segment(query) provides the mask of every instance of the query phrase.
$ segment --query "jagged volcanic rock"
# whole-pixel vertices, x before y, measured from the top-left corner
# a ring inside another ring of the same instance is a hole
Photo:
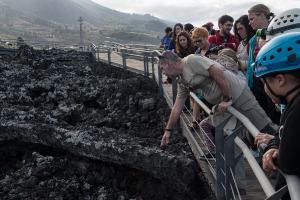
[[[22,46],[13,61],[0,61],[0,78],[1,82],[0,91],[0,141],[2,146],[0,154],[5,162],[0,172],[0,197],[10,199],[32,199],[36,198],[45,199],[65,198],[84,199],[128,199],[132,198],[143,199],[202,199],[209,196],[209,189],[200,179],[200,169],[195,160],[185,138],[179,133],[174,133],[172,137],[172,144],[162,150],[159,145],[170,111],[164,99],[158,95],[158,88],[155,81],[140,75],[101,63],[92,63],[92,55],[79,53],[75,51],[65,52],[59,50],[45,51],[36,51],[27,46]],[[161,185],[162,189],[156,187]]]

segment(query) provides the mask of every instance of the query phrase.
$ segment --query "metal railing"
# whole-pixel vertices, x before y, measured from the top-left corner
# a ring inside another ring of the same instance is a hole
[[[205,168],[211,170],[210,175],[211,182],[215,183],[215,188],[217,199],[236,199],[234,193],[237,192],[240,199],[242,199],[238,191],[237,185],[235,181],[235,167],[243,154],[244,155],[266,195],[268,200],[280,199],[287,190],[288,187],[290,195],[292,200],[300,199],[300,180],[298,176],[294,175],[288,175],[282,174],[286,177],[287,185],[280,190],[275,191],[272,185],[260,167],[247,146],[238,136],[245,127],[252,135],[254,138],[260,131],[250,122],[251,121],[232,107],[230,105],[227,109],[232,115],[226,119],[215,128],[216,162],[216,173],[209,162],[204,162]],[[130,69],[126,62],[126,56],[133,56],[139,58],[143,58],[144,64],[144,76],[150,76],[148,63],[152,63],[152,78],[155,79],[159,86],[159,95],[167,97],[166,92],[163,86],[162,73],[159,65],[157,68],[157,77],[155,73],[154,64],[159,59],[154,55],[159,55],[160,51],[152,51],[143,49],[123,48],[114,48],[111,46],[104,45],[100,46],[92,45],[91,49],[96,61],[104,61],[111,65],[116,63],[111,62],[111,58],[110,55],[112,51],[121,52],[124,69]],[[224,141],[224,126],[232,116],[236,117],[242,124],[241,126],[232,132],[227,130],[225,133],[229,135]],[[196,154],[204,155],[203,151],[191,134],[184,123],[181,123],[185,131],[191,135],[186,135],[189,140],[190,144],[195,146],[194,147]],[[194,98],[195,102],[199,104],[206,113],[210,113],[210,109],[191,91],[190,96]],[[172,83],[172,91],[171,91],[173,98],[168,100],[174,104],[177,93],[177,80],[173,78]],[[241,149],[242,153],[235,157],[234,154],[234,143]],[[107,60],[100,58],[100,53],[107,53]],[[175,127],[179,130],[181,129],[180,123],[178,122]],[[261,147],[265,148],[266,144],[262,144]],[[172,103],[168,105],[172,108]]]
[[[151,50],[139,48],[134,48],[123,46],[119,44],[117,45],[119,46],[113,45],[98,45],[92,44],[91,47],[91,52],[93,53],[95,60],[99,62],[99,61],[106,62],[107,64],[116,66],[121,67],[126,70],[127,69],[143,74],[144,76],[151,77],[155,80],[155,67],[154,69],[155,63],[155,54],[159,53],[159,52]],[[131,67],[127,65],[127,59],[131,59],[129,58],[138,60],[143,62],[144,67],[143,70],[141,70]],[[112,53],[115,53],[122,57],[122,64],[118,63],[112,61]],[[149,65],[150,62],[150,67]]]
[[[70,43],[54,41],[40,40],[41,41],[31,40],[23,40],[22,42],[18,42],[17,39],[10,39],[8,40],[1,40],[1,45],[5,47],[6,48],[14,49],[18,49],[20,44],[24,45],[25,44],[26,44],[36,49],[50,49],[52,48],[69,50],[73,49],[79,51],[85,52],[89,52],[91,51],[90,47],[90,43]]]

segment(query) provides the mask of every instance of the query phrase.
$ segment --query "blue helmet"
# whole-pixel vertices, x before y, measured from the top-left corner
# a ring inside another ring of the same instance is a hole
[[[291,33],[287,33],[279,36],[267,42],[259,52],[257,56],[256,61],[253,65],[257,77],[259,77],[273,72],[282,71],[292,70],[300,68],[300,32],[293,32]]]

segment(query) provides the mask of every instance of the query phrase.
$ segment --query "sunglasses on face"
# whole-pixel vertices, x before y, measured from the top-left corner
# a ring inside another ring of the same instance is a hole
[[[238,32],[243,30],[245,27],[243,26],[239,28],[237,28],[237,30]]]
[[[202,42],[201,38],[200,40],[195,40],[194,42],[195,44],[200,43]]]

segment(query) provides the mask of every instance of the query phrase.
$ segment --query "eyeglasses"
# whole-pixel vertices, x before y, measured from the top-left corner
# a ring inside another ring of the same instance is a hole
[[[201,38],[200,40],[195,40],[194,42],[195,44],[200,43],[202,42]]]
[[[241,28],[237,28],[237,30],[238,32],[243,30],[245,27],[243,26],[239,27]]]

